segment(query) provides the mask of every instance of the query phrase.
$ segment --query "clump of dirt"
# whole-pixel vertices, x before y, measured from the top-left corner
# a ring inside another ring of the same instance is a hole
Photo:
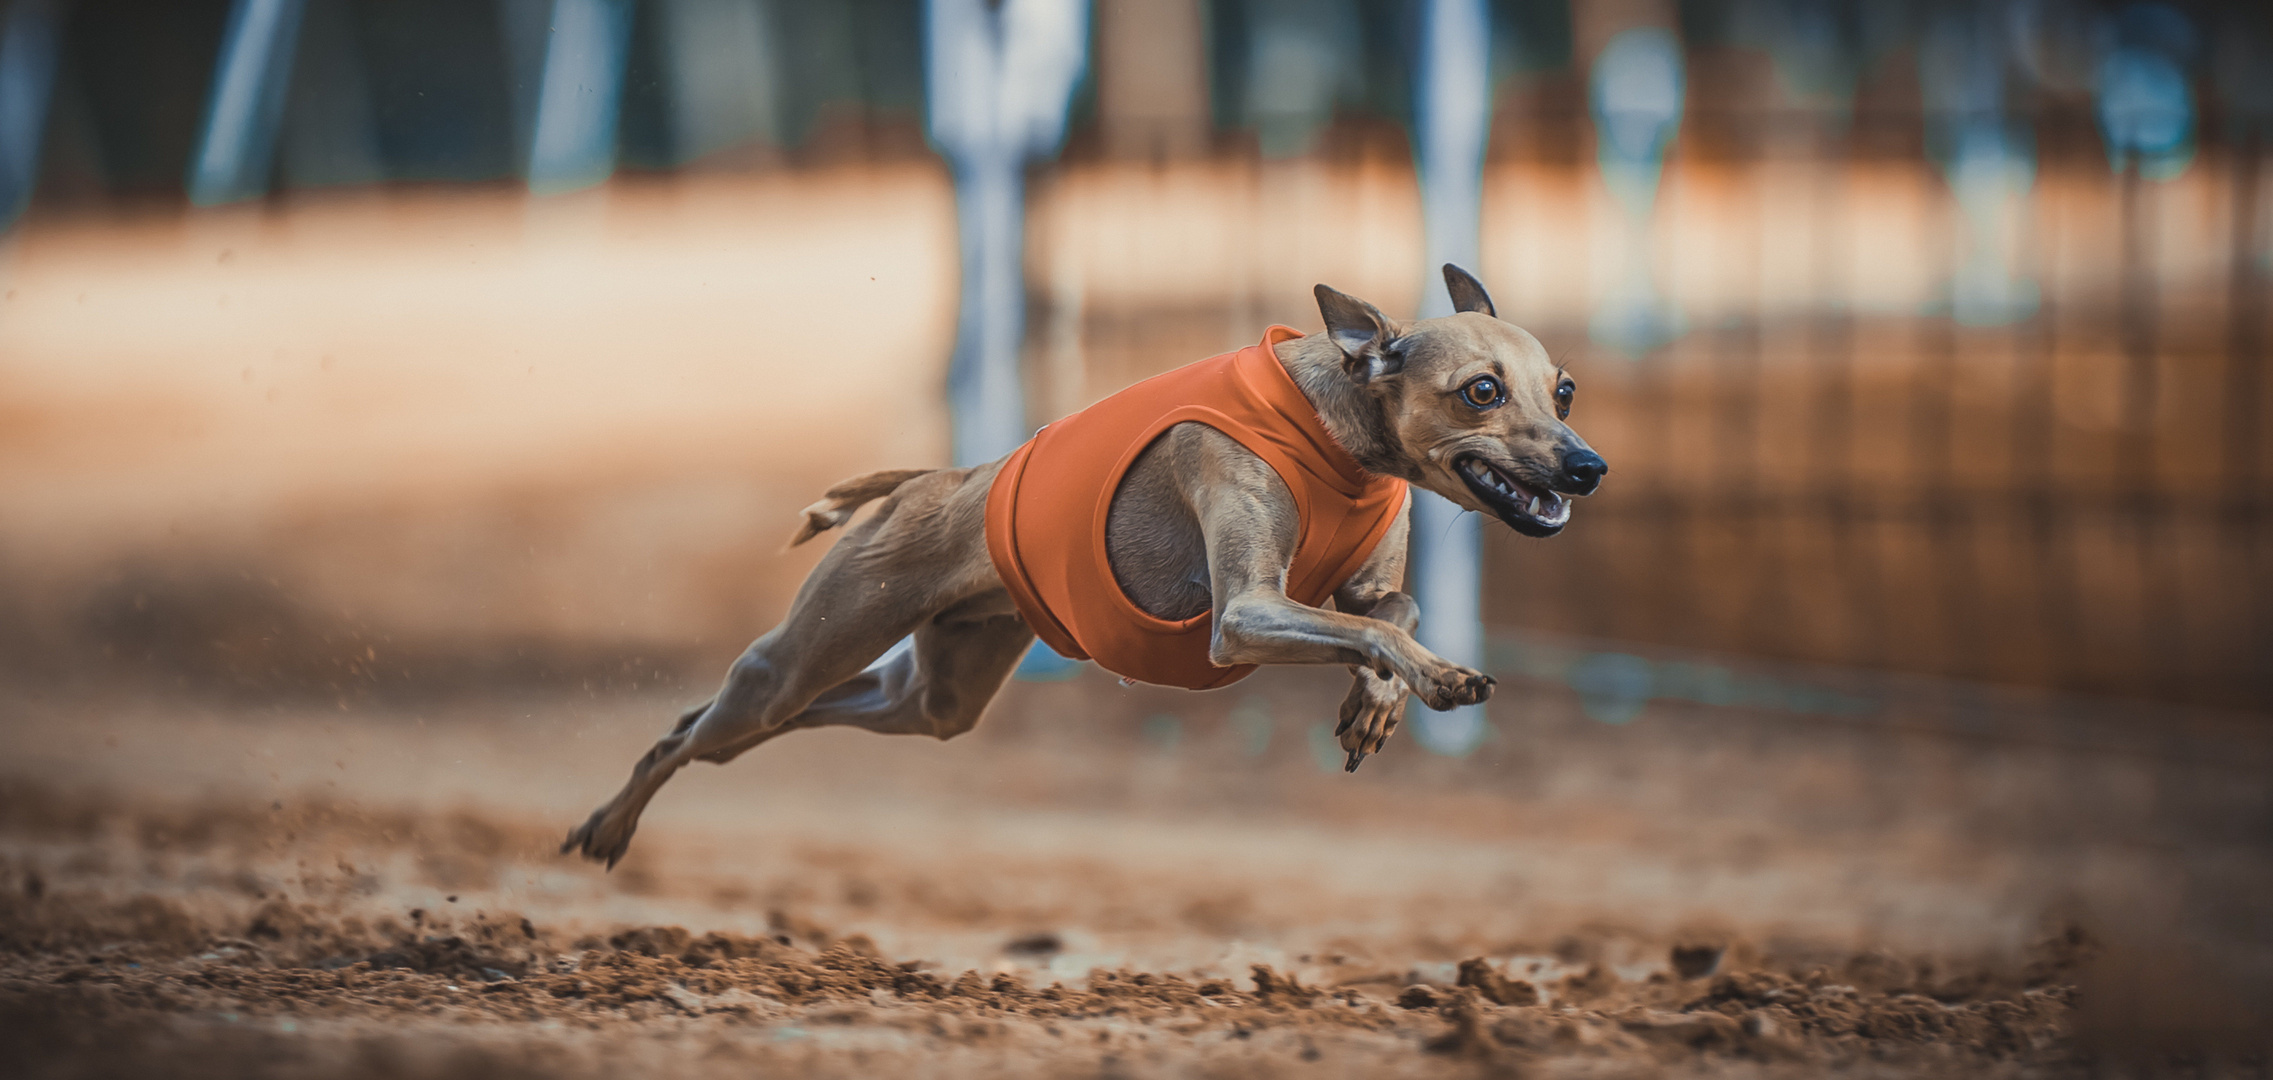
[[[1669,959],[1673,971],[1682,979],[1697,979],[1711,975],[1718,969],[1727,950],[1727,941],[1717,936],[1709,939],[1701,939],[1691,936],[1684,940],[1679,940],[1669,949]]]
[[[1457,970],[1457,986],[1475,988],[1482,997],[1496,1005],[1509,1006],[1527,1006],[1539,1004],[1540,998],[1536,987],[1526,981],[1508,978],[1481,956],[1461,961]]]
[[[2062,1041],[2065,1020],[2074,999],[2073,986],[2060,985],[1985,996],[1971,1000],[1943,1001],[1908,988],[1874,992],[1836,981],[1820,968],[1801,977],[1770,970],[1716,976],[1703,996],[1683,1006],[1682,1011],[1693,1015],[1710,1012],[1779,1033],[1836,1039],[1850,1035],[1877,1042],[1935,1043],[1997,1058],[2050,1050]]]

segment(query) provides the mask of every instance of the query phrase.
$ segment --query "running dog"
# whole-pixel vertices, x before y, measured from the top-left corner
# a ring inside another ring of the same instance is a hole
[[[689,710],[638,760],[626,785],[569,835],[562,849],[613,865],[624,855],[645,805],[678,769],[697,759],[721,764],[787,731],[835,725],[948,739],[970,730],[1035,639],[1133,680],[1202,689],[1228,684],[1262,664],[1347,664],[1355,681],[1340,709],[1338,737],[1352,771],[1394,733],[1408,691],[1437,711],[1487,700],[1494,680],[1429,652],[1411,636],[1420,612],[1402,585],[1412,484],[1536,538],[1556,535],[1569,521],[1572,497],[1593,493],[1608,466],[1566,423],[1576,387],[1531,334],[1499,318],[1480,283],[1452,264],[1442,269],[1456,314],[1398,325],[1370,304],[1320,284],[1314,289],[1327,333],[1313,336],[1274,326],[1260,344],[1160,375],[1053,424],[1003,460],[966,468],[882,471],[840,483],[806,511],[793,545],[848,523],[863,503],[883,501],[828,552],[801,587],[786,618],[734,661],[715,699]],[[912,647],[876,662],[910,636]]]

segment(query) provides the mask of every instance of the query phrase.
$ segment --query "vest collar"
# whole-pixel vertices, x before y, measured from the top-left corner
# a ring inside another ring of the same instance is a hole
[[[1316,448],[1320,462],[1331,471],[1330,482],[1345,495],[1357,496],[1382,478],[1365,469],[1329,432],[1310,401],[1275,354],[1276,344],[1305,336],[1302,332],[1282,324],[1268,327],[1258,346],[1240,351],[1240,365],[1246,372],[1251,386],[1264,395]]]

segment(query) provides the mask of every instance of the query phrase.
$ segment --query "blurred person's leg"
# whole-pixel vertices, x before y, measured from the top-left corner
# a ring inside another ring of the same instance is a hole
[[[629,51],[632,6],[624,0],[555,0],[547,30],[546,49],[526,168],[530,189],[540,193],[560,193],[606,182],[614,167],[624,75]]]
[[[39,157],[56,67],[57,39],[57,5],[54,0],[18,0],[0,18],[0,230],[10,225],[28,202],[39,173]]]
[[[194,205],[209,206],[255,198],[265,191],[290,80],[305,0],[238,0],[231,7],[198,146],[188,177],[189,197]]]

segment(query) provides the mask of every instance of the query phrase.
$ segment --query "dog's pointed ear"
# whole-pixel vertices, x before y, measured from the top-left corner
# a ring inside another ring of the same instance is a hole
[[[1389,319],[1371,304],[1318,283],[1314,290],[1330,338],[1343,354],[1343,366],[1355,381],[1362,383],[1401,372],[1404,357],[1394,348],[1396,329]]]
[[[1442,272],[1455,312],[1475,312],[1496,318],[1496,311],[1490,298],[1479,281],[1465,270],[1451,263],[1445,263]]]

